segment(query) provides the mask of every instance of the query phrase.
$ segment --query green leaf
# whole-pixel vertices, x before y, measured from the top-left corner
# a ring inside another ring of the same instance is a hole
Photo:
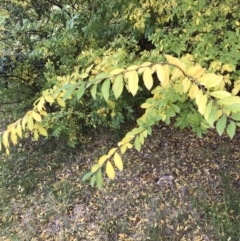
[[[101,87],[101,91],[103,96],[106,101],[107,102],[109,98],[109,94],[110,84],[110,79],[106,79],[103,83]]]
[[[226,132],[227,130],[227,133],[231,139],[232,139],[235,134],[236,130],[236,126],[235,122],[231,121],[230,122],[228,126]]]
[[[96,175],[93,175],[90,180],[90,183],[91,187],[94,187],[96,180]]]
[[[78,88],[77,95],[77,99],[79,100],[83,95],[85,91],[85,85],[83,84],[79,86],[81,87]]]
[[[83,177],[82,180],[83,181],[84,181],[92,176],[94,174],[91,172],[86,173]]]
[[[135,138],[134,145],[136,149],[136,150],[140,151],[141,149],[141,145],[139,135]]]
[[[103,181],[102,177],[102,173],[101,169],[99,169],[96,174],[96,183],[98,188],[100,189],[102,187]]]
[[[120,96],[123,90],[123,79],[122,75],[118,75],[114,80],[112,88],[115,98],[118,99]]]
[[[212,106],[213,102],[211,100],[207,105],[207,106],[204,113],[204,117],[207,121],[212,111]]]
[[[234,112],[238,111],[236,112],[240,111],[240,103],[236,103],[234,104],[226,105],[224,108],[227,110],[234,111]]]
[[[95,86],[94,84],[90,91],[93,98],[95,101],[96,97],[97,85],[96,83]]]
[[[229,92],[225,91],[215,91],[209,94],[214,97],[219,99],[223,99],[223,98],[231,96],[231,94]]]
[[[216,126],[217,131],[220,136],[222,135],[226,127],[227,122],[227,118],[226,115],[224,115],[217,121]]]
[[[217,119],[217,109],[216,108],[212,110],[207,121],[212,128],[214,128],[214,123]]]
[[[70,95],[71,96],[75,89],[75,85],[74,85],[68,89],[65,93],[63,97],[63,100],[65,100],[69,99]]]
[[[228,96],[230,97],[226,97],[219,100],[218,103],[224,105],[229,105],[236,104],[240,105],[240,97],[238,96]]]
[[[240,121],[240,112],[236,113],[235,113],[231,115],[231,119],[238,121]]]
[[[111,75],[108,73],[102,73],[98,74],[95,78],[96,79],[105,79]]]

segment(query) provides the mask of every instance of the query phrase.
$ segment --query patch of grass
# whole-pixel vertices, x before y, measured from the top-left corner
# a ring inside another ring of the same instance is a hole
[[[231,240],[232,241],[236,241],[240,240],[240,189],[234,185],[235,181],[228,171],[220,174],[222,186],[217,187],[219,195],[212,197],[214,198],[209,198],[208,194],[202,190],[201,192],[204,192],[205,195],[201,194],[201,198],[197,198],[193,199],[194,206],[198,211],[202,213],[202,218],[205,224],[204,225],[208,224],[213,226],[217,236],[221,241]]]

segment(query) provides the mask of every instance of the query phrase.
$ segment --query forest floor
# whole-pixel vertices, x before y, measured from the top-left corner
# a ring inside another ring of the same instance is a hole
[[[155,128],[140,152],[133,150],[129,151],[123,156],[124,162],[124,172],[117,172],[116,180],[112,181],[105,179],[104,186],[101,190],[90,187],[89,183],[81,181],[82,176],[88,171],[94,161],[100,156],[116,145],[120,138],[114,134],[103,130],[93,135],[80,147],[76,150],[70,150],[59,141],[45,144],[37,153],[19,152],[8,157],[1,156],[0,173],[0,194],[1,198],[0,215],[0,228],[2,232],[0,240],[8,241],[53,240],[69,241],[74,240],[87,241],[91,240],[100,241],[130,240],[139,241],[149,240],[154,241],[201,241],[240,241],[240,152],[239,148],[240,132],[231,140],[226,136],[219,137],[213,131],[199,140],[190,130],[182,131],[163,125]]]

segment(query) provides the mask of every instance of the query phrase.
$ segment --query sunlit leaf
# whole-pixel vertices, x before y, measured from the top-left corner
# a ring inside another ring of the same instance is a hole
[[[4,147],[7,148],[9,147],[8,134],[10,133],[7,131],[6,130],[3,134],[2,138]]]
[[[57,98],[57,103],[60,105],[58,106],[65,107],[65,101],[60,97]]]
[[[117,168],[121,171],[123,170],[123,163],[121,158],[120,155],[116,152],[114,156],[114,162]]]
[[[45,101],[44,97],[41,97],[37,105],[37,109],[40,113],[42,111]]]
[[[29,130],[32,131],[33,130],[34,122],[32,116],[33,115],[28,115],[27,125]]]
[[[106,172],[109,179],[114,179],[115,177],[115,172],[113,167],[110,161],[107,161],[106,168]]]
[[[100,167],[101,166],[97,163],[93,165],[91,169],[92,174],[93,173],[97,171]]]
[[[138,90],[138,85],[139,79],[138,75],[136,71],[129,71],[131,72],[127,72],[125,75],[125,76],[128,80],[128,85],[129,89],[133,96],[135,96]]]
[[[17,137],[15,128],[13,128],[11,129],[11,133],[10,137],[13,144],[14,145],[18,144],[17,143]]]
[[[100,168],[109,157],[109,155],[104,155],[101,157],[100,158],[98,161],[98,164]]]
[[[45,100],[51,104],[55,101],[54,100],[53,96],[49,95],[45,95],[47,96],[44,96]]]
[[[33,119],[39,122],[43,120],[42,119],[41,115],[37,113],[34,111],[32,111],[32,115]]]
[[[153,84],[153,80],[150,68],[146,68],[143,73],[143,79],[145,87],[149,90],[152,88]]]
[[[24,131],[28,120],[28,115],[25,115],[22,120],[22,128]]]
[[[223,98],[231,96],[231,94],[229,92],[225,91],[215,91],[211,93],[210,94],[210,95],[218,99],[223,99]]]
[[[202,95],[200,100],[198,104],[198,109],[199,113],[203,115],[205,113],[208,97],[207,99],[207,95]]]
[[[19,121],[17,125],[16,132],[21,139],[22,137],[22,129],[20,121]]]
[[[41,126],[39,126],[38,129],[39,133],[43,136],[48,136],[46,129]]]
[[[116,69],[110,72],[110,75],[119,75],[120,73],[124,73],[122,72],[126,70],[122,68],[120,69]]]

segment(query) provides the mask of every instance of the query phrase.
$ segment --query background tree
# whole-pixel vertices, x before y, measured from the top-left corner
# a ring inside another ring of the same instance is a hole
[[[138,125],[119,142],[117,147],[110,150],[108,154],[101,157],[83,179],[91,177],[91,185],[97,184],[100,188],[102,184],[102,167],[106,165],[107,176],[113,179],[115,174],[112,161],[120,171],[123,167],[121,155],[129,148],[140,150],[146,137],[151,134],[152,126],[162,121],[182,129],[188,126],[200,137],[210,128],[215,128],[220,136],[225,130],[232,139],[240,120],[239,75],[239,7],[233,0],[216,2],[202,1],[156,1],[89,1],[80,0],[72,1],[10,1],[3,1],[2,9],[7,14],[1,34],[1,102],[5,103],[4,111],[8,110],[5,106],[10,103],[9,127],[2,133],[1,143],[9,154],[10,144],[17,144],[19,139],[28,131],[32,133],[33,139],[38,140],[39,135],[47,136],[47,128],[50,135],[67,139],[69,146],[78,144],[80,134],[88,127],[103,125],[113,128],[119,128],[134,119]]]

